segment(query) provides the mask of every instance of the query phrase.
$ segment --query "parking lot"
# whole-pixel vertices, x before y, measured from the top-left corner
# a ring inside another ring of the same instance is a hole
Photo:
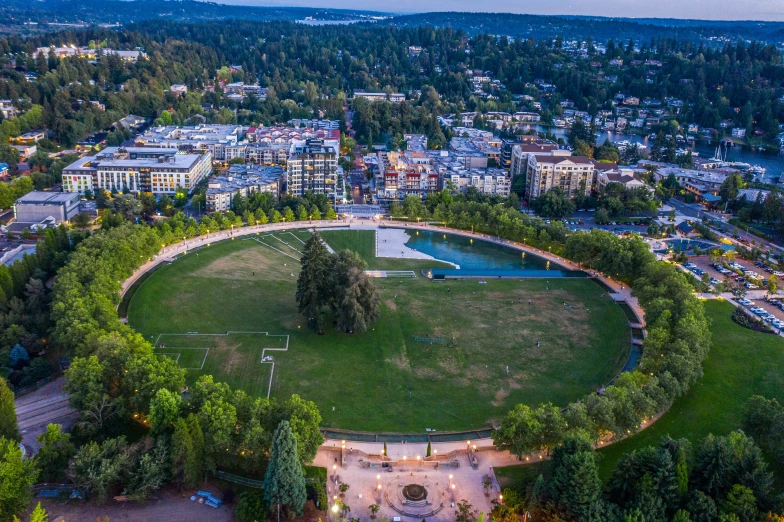
[[[784,310],[775,304],[779,302],[784,302],[784,296],[778,296],[783,298],[766,302],[765,298],[767,291],[763,285],[758,289],[747,289],[746,299],[751,303],[744,306],[745,309],[760,308],[770,315],[781,321],[784,321]],[[705,270],[711,278],[721,281],[728,277],[728,274],[724,274],[718,271],[716,267],[712,266],[707,256],[690,257],[690,262],[701,270]],[[765,281],[770,277],[771,273],[753,263],[743,260],[737,260],[735,263],[748,273],[749,271],[757,273]],[[738,276],[734,278],[741,281],[742,284],[751,283],[747,280],[742,280],[744,276]],[[784,282],[784,277],[779,276]],[[753,314],[758,317],[761,314]],[[784,328],[776,328],[780,331]]]

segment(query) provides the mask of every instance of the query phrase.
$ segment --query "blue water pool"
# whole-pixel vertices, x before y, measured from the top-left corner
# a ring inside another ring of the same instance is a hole
[[[410,238],[405,245],[411,248],[429,255],[436,259],[456,264],[463,270],[547,270],[547,261],[530,253],[523,253],[513,248],[484,241],[460,236],[429,231],[410,231],[406,231]]]
[[[717,243],[699,239],[667,239],[662,241],[667,244],[668,248],[677,249],[686,252],[693,251],[695,247],[703,250],[720,249],[726,251],[735,250],[734,246]]]

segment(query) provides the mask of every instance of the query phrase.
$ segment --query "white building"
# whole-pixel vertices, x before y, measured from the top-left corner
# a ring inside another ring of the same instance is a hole
[[[581,156],[564,156],[542,155],[529,155],[526,183],[525,195],[528,200],[538,197],[556,187],[561,188],[568,197],[573,197],[582,191],[585,196],[590,195],[594,181],[594,164],[590,158]]]
[[[132,147],[125,148],[115,147],[108,147],[94,156],[84,156],[63,170],[63,191],[81,193],[86,190],[95,191],[101,189],[108,191],[117,191],[146,192],[158,195],[173,194],[179,189],[186,189],[190,194],[201,179],[209,175],[211,171],[211,158],[209,152],[190,154],[171,149]]]
[[[226,157],[226,147],[236,146],[243,135],[243,127],[236,125],[217,125],[204,124],[190,127],[166,126],[153,127],[142,135],[136,138],[136,144],[147,148],[154,147],[175,149],[191,153],[200,153],[209,152],[214,161],[228,161]]]
[[[405,100],[405,94],[399,93],[390,93],[390,94],[383,92],[365,92],[365,91],[354,91],[354,99],[362,98],[366,99],[370,101],[383,101],[387,100],[394,103],[398,103]]]

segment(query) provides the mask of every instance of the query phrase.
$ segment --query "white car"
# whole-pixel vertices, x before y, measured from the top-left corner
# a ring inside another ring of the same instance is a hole
[[[752,290],[756,290],[760,288],[758,285],[750,283],[745,283],[744,285],[747,289]]]

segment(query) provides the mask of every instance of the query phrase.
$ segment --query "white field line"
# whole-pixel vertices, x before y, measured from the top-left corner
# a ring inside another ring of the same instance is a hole
[[[154,348],[158,346],[161,336],[211,336],[215,337],[220,336],[228,336],[232,334],[250,334],[259,335],[263,334],[267,337],[286,337],[286,344],[284,348],[263,348],[260,361],[260,364],[270,364],[272,365],[268,387],[268,392],[267,399],[271,394],[271,387],[274,375],[275,361],[263,361],[266,351],[288,351],[290,336],[278,334],[269,334],[269,332],[253,331],[228,331],[224,333],[211,334],[205,333],[161,333],[155,340]],[[209,347],[207,353],[203,359],[201,368],[186,368],[189,369],[203,369],[204,363],[209,352]],[[173,349],[205,349],[203,348],[182,348],[170,347]]]
[[[153,354],[158,355],[174,355],[178,356],[174,359],[176,363],[179,363],[179,361],[181,354],[180,352],[156,352]]]
[[[210,350],[210,347],[185,347],[171,346],[167,348],[162,348],[165,350],[173,350],[169,352],[155,352],[158,354],[164,355],[173,354],[177,354],[178,356],[175,362],[179,363],[181,353],[174,350],[206,350],[200,366],[198,367],[182,367],[183,369],[202,370],[203,368]]]
[[[270,234],[266,236],[261,236],[264,237],[271,236],[287,246],[302,254],[302,252],[288,243],[284,241],[276,235],[274,234]],[[296,238],[291,232],[287,233],[290,234]]]
[[[257,242],[270,248],[274,250],[295,260],[300,261],[300,259],[295,257],[264,242],[259,239],[255,238],[249,238],[249,239]]]
[[[292,235],[295,239],[299,241],[304,245],[305,243],[305,241],[304,241],[294,234],[292,233],[294,232],[285,232],[288,234]]]

